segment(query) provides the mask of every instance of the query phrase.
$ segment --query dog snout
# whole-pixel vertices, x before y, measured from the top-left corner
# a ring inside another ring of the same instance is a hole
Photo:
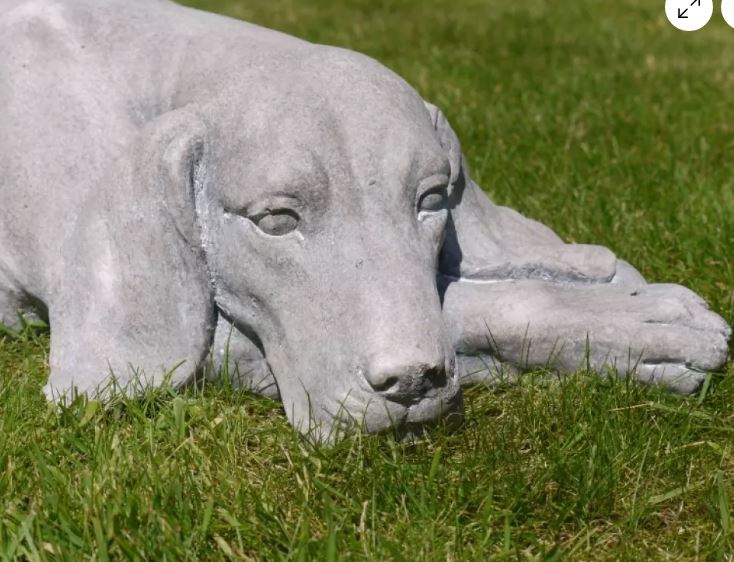
[[[373,362],[365,373],[365,377],[371,388],[386,398],[395,401],[411,401],[422,397],[431,390],[446,387],[448,380],[445,359],[441,359],[425,363],[399,363],[388,361]]]

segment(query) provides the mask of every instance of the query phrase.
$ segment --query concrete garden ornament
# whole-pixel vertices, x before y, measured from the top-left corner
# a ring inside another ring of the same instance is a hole
[[[226,360],[240,385],[281,400],[294,427],[325,433],[354,419],[369,431],[415,427],[462,408],[461,386],[542,366],[566,373],[588,363],[689,394],[697,388],[705,371],[720,368],[727,358],[730,329],[697,295],[678,285],[647,284],[637,271],[602,246],[566,244],[547,227],[491,202],[470,177],[457,137],[439,109],[424,101],[406,82],[375,61],[349,50],[311,44],[280,33],[159,0],[0,0],[0,322],[13,326],[21,314],[47,314],[51,328],[50,376],[45,391],[49,399],[63,399],[75,392],[109,394],[114,375],[117,390],[133,394],[146,384],[184,384],[199,375],[211,352],[220,367]]]

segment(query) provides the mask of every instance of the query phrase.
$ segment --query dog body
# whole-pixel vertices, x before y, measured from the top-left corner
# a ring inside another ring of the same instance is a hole
[[[157,0],[0,0],[0,323],[14,325],[20,313],[47,313],[51,328],[51,374],[45,393],[56,400],[73,391],[102,392],[114,374],[120,389],[133,394],[141,383],[182,385],[199,372],[210,350],[248,387],[283,400],[288,417],[298,429],[326,432],[349,419],[359,419],[370,431],[421,424],[461,408],[461,384],[544,365],[571,371],[586,360],[624,372],[632,366],[621,360],[639,356],[638,376],[689,393],[701,382],[701,370],[718,368],[726,359],[729,327],[693,293],[675,285],[647,285],[635,270],[603,247],[565,244],[545,226],[492,203],[471,180],[456,137],[440,111],[422,100],[408,84],[373,60],[347,50],[315,45],[266,29]]]

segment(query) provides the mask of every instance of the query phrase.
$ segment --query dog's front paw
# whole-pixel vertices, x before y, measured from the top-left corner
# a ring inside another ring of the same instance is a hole
[[[630,359],[634,360],[632,367],[640,381],[664,385],[679,393],[688,394],[694,392],[704,379],[706,372],[720,369],[726,362],[728,355],[728,342],[732,334],[731,329],[721,317],[710,310],[704,300],[690,290],[678,285],[657,284],[643,286],[631,292],[614,317],[620,331],[627,334],[629,341]],[[623,370],[625,366],[617,363],[617,371]],[[615,353],[618,359],[623,349],[617,349]]]
[[[688,394],[696,390],[704,379],[706,372],[720,369],[726,362],[731,329],[722,318],[710,310],[704,300],[690,290],[678,285],[658,284],[630,287],[609,284],[590,287],[568,287],[562,290],[548,288],[555,297],[545,318],[547,327],[557,334],[557,345],[561,346],[556,363],[564,370],[573,370],[585,364],[599,370],[611,368],[620,376],[632,373],[643,382],[663,385],[679,393]],[[544,340],[544,336],[535,331],[533,335],[539,339],[536,344]]]
[[[616,271],[614,276],[610,282],[613,284],[622,285],[626,287],[633,288],[641,287],[647,284],[643,276],[633,267],[626,261],[617,259],[616,264]]]
[[[446,288],[444,298],[444,317],[459,354],[493,357],[499,364],[512,366],[519,371],[547,368],[560,372],[571,372],[587,367],[603,372],[610,369],[620,377],[630,373],[643,382],[661,384],[677,392],[687,394],[696,390],[708,371],[719,370],[726,362],[731,329],[721,317],[709,310],[705,302],[693,292],[679,285],[572,284],[531,281],[515,281],[500,283],[452,283]],[[469,382],[482,377],[481,373],[472,373]],[[491,377],[494,371],[487,367],[484,376]]]

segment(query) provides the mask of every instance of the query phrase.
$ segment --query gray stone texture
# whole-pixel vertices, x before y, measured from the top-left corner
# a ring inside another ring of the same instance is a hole
[[[75,390],[97,396],[115,391],[133,394],[149,383],[183,385],[201,373],[211,351],[216,367],[227,366],[235,383],[281,400],[293,426],[323,436],[354,421],[375,432],[399,425],[407,430],[462,409],[461,384],[489,381],[541,366],[567,373],[587,364],[687,393],[697,389],[705,371],[722,367],[728,353],[729,326],[697,296],[681,286],[647,284],[635,269],[600,246],[566,244],[545,226],[492,202],[471,179],[458,140],[441,112],[396,75],[370,58],[347,50],[312,44],[277,32],[159,0],[0,0],[0,322],[13,326],[21,313],[46,316],[51,326],[51,374],[45,390],[49,399],[65,399]]]

